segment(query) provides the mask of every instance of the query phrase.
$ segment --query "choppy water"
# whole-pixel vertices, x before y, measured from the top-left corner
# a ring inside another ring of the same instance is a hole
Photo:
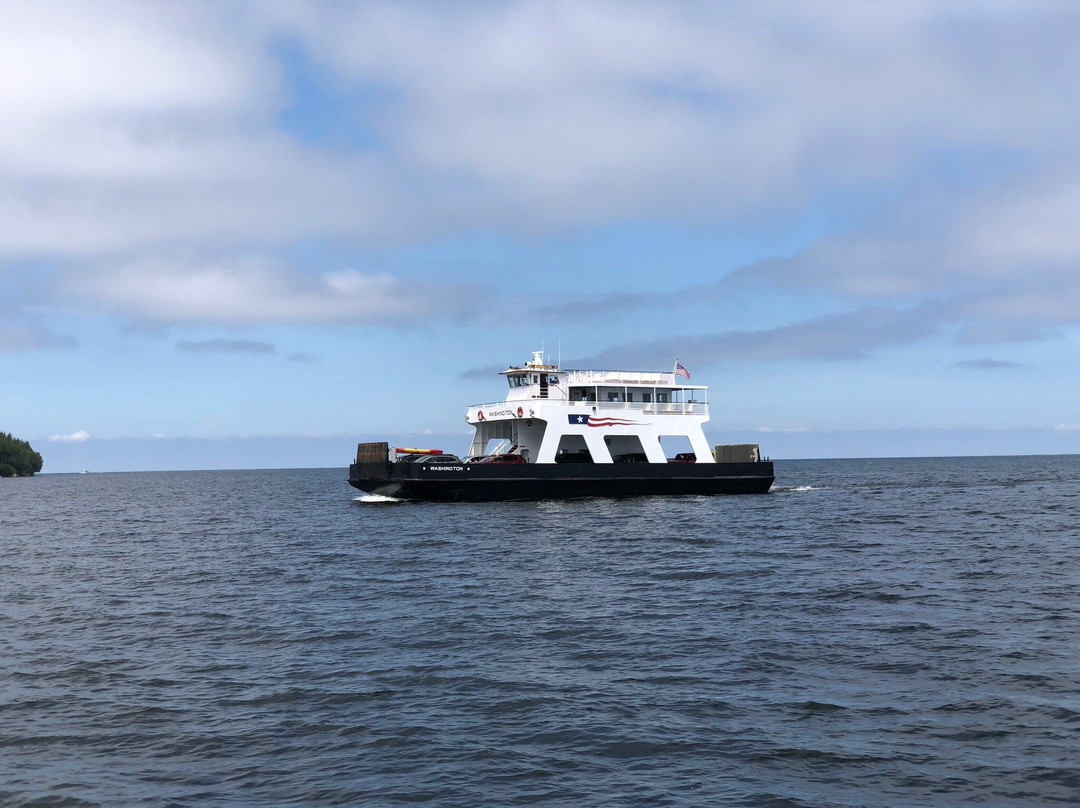
[[[464,505],[374,504],[356,501],[343,470],[74,475],[0,481],[0,806],[488,805],[1007,806],[1078,804],[1080,786],[1080,456],[1036,458],[779,462],[776,491],[768,496]]]

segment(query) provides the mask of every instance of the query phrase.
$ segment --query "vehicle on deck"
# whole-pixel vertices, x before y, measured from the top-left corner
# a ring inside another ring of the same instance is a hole
[[[484,456],[474,461],[475,463],[488,464],[523,464],[527,462],[522,455],[510,453],[503,453]]]

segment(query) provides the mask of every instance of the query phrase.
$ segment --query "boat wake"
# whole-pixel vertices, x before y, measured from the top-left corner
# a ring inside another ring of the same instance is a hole
[[[404,502],[405,500],[377,494],[366,494],[353,498],[352,501],[368,504],[399,503]]]
[[[812,491],[825,490],[824,487],[805,485],[807,486],[774,486],[772,490],[776,493],[798,493]]]

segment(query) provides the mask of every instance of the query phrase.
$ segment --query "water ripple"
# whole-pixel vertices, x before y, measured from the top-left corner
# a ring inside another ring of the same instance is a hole
[[[1073,572],[1080,545],[1080,464],[1075,457],[779,462],[776,494],[764,497],[599,500],[471,505],[377,503],[354,497],[341,470],[67,475],[0,483],[0,806],[490,805],[834,806],[1075,804],[1080,778],[1073,762],[1080,723],[1080,609]]]

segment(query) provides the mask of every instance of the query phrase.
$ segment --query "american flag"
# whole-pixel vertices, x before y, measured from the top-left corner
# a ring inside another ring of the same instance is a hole
[[[677,360],[675,365],[674,376],[681,376],[689,380],[691,377],[689,371],[683,366]]]
[[[568,415],[570,425],[585,425],[591,427],[601,427],[624,426],[637,425],[637,421],[613,417],[580,414]]]

